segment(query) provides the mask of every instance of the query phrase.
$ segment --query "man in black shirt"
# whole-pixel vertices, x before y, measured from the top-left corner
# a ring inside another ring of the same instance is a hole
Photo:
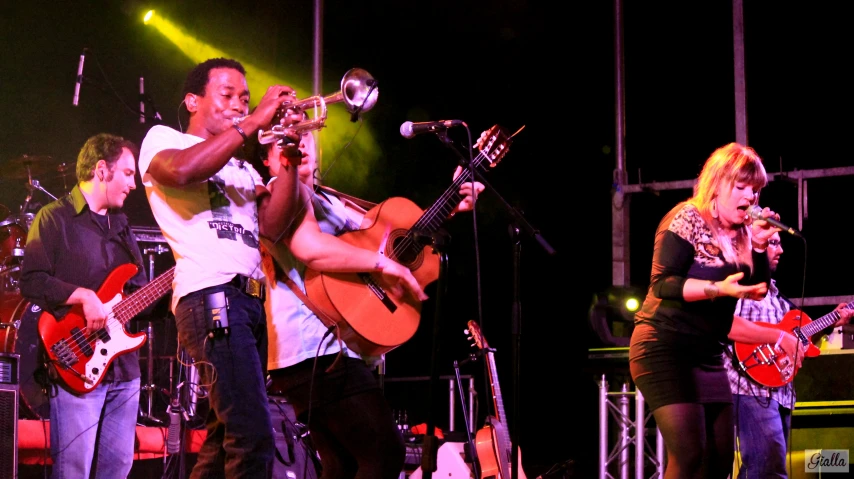
[[[125,215],[119,211],[131,190],[135,189],[135,161],[139,149],[131,142],[111,134],[98,134],[88,139],[79,152],[76,169],[78,182],[70,193],[48,204],[38,211],[28,235],[21,272],[20,288],[22,296],[43,310],[39,329],[43,344],[51,353],[48,358],[52,478],[81,478],[114,478],[127,477],[132,467],[140,388],[140,370],[137,350],[144,337],[133,339],[123,330],[124,318],[113,308],[126,280],[128,286],[140,286],[147,282],[140,252]],[[126,264],[136,265],[124,274],[107,276]],[[88,365],[80,370],[86,378],[63,365]],[[104,351],[111,351],[112,357],[105,358]],[[122,344],[134,350],[121,350]]]

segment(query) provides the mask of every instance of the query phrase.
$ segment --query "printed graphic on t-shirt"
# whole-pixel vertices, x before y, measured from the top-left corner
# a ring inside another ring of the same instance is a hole
[[[245,228],[239,223],[234,223],[231,213],[230,206],[230,202],[226,196],[225,191],[225,184],[218,175],[207,182],[209,191],[209,197],[213,219],[208,222],[210,228],[216,230],[218,239],[228,239],[233,241],[240,238],[245,245],[254,248],[258,248],[259,244],[256,233]]]

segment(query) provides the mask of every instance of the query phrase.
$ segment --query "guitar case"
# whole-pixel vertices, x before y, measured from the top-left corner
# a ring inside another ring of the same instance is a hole
[[[306,426],[297,420],[292,406],[282,396],[269,395],[268,403],[273,425],[276,450],[273,468],[273,479],[318,479],[320,472],[320,460],[311,442]]]

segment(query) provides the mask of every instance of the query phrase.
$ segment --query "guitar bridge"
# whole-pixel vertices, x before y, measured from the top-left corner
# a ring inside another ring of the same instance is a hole
[[[64,340],[59,340],[51,348],[51,350],[62,367],[69,368],[78,362],[78,359],[76,355]]]
[[[749,357],[753,361],[739,361],[739,367],[744,371],[757,366],[770,366],[776,369],[779,373],[782,380],[787,381],[794,375],[794,362],[780,349],[775,350],[773,346],[769,344],[764,344],[756,347]]]
[[[369,273],[358,273],[358,275],[368,288],[382,303],[388,310],[389,312],[393,313],[397,310],[397,306],[386,293],[383,289],[373,278]]]

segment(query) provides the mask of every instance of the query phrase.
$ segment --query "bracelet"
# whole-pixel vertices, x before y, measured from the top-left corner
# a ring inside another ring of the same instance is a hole
[[[232,127],[233,128],[240,134],[244,141],[248,141],[248,138],[246,134],[242,128],[237,124],[233,124]]]
[[[785,333],[784,331],[781,331],[776,343],[775,342],[774,349],[775,350],[777,350],[780,346],[784,337]]]
[[[710,281],[704,288],[704,293],[710,300],[714,300],[719,294],[719,289],[716,285],[714,281]]]

